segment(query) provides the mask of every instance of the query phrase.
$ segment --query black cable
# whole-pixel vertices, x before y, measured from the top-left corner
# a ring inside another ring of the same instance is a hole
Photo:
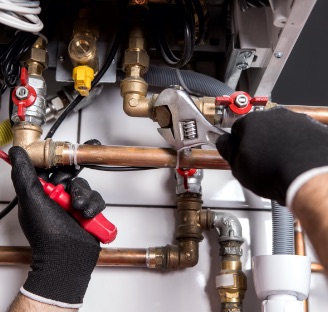
[[[0,212],[0,220],[6,216],[17,204],[18,203],[18,199],[17,196]]]
[[[206,24],[204,12],[201,4],[199,0],[191,0],[196,14],[197,14],[198,20],[199,34],[195,42],[195,46],[199,45],[200,44],[204,41],[206,32]]]
[[[162,56],[163,60],[171,67],[180,68],[186,65],[190,60],[193,54],[194,49],[195,45],[195,36],[194,13],[193,1],[196,3],[196,0],[176,0],[175,6],[177,10],[177,13],[183,24],[184,44],[182,54],[180,58],[174,54],[169,45],[167,39],[164,26],[167,18],[167,16],[163,16],[162,12],[155,12],[155,16],[153,16],[153,20],[157,26],[155,40],[157,48]]]
[[[113,167],[109,166],[91,165],[82,165],[86,168],[96,170],[105,171],[116,172],[135,171],[150,170],[155,169],[159,169],[156,167]]]

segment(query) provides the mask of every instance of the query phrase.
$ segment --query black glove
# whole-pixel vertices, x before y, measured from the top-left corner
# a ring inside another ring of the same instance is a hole
[[[24,233],[30,243],[32,251],[32,266],[27,279],[21,290],[24,295],[39,301],[64,307],[78,308],[81,304],[89,282],[91,274],[96,264],[100,249],[99,242],[82,228],[65,210],[47,196],[45,194],[36,174],[35,170],[26,152],[21,147],[12,147],[9,152],[12,164],[12,178],[19,201],[19,220]],[[99,212],[105,207],[105,203],[99,194],[91,190],[87,182],[77,177],[70,185],[73,207],[81,210],[83,206],[86,215],[93,216],[95,211]]]
[[[324,125],[303,114],[294,113],[285,109],[274,109],[272,110],[251,113],[235,122],[232,128],[231,135],[227,134],[220,137],[217,142],[217,148],[220,154],[229,162],[233,174],[242,185],[260,196],[278,201],[281,204],[285,204],[287,190],[291,183],[301,174],[311,169],[328,165],[328,128]]]

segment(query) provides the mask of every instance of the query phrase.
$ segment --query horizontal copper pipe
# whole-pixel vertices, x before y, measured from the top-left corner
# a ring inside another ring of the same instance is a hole
[[[293,111],[297,113],[303,113],[317,120],[322,123],[327,124],[328,124],[328,107],[318,106],[312,106],[292,105],[277,105],[283,107],[289,110]]]
[[[109,248],[107,249],[102,249],[100,252],[99,258],[96,266],[110,266],[133,267],[147,267],[146,257],[147,249],[121,248]],[[10,247],[5,246],[0,248],[0,265],[8,265],[27,264],[31,264],[31,249],[28,247]]]
[[[321,264],[317,263],[311,263],[311,271],[314,273],[326,273],[325,269],[324,268]]]
[[[103,248],[100,253],[100,255],[97,262],[97,266],[110,266],[133,267],[147,267],[147,262],[146,257],[147,253],[147,249],[119,248],[118,249],[112,248]]]
[[[194,149],[188,154],[181,152],[178,158],[176,151],[168,148],[131,147],[123,146],[100,146],[78,145],[76,159],[78,164],[95,164],[102,165],[125,166],[158,167],[156,168],[177,168],[177,159],[178,161],[178,166],[186,168],[213,169],[228,169],[230,168],[228,164],[219,154],[216,150],[210,150]],[[69,151],[64,151],[63,156],[63,160],[64,164],[70,164]]]

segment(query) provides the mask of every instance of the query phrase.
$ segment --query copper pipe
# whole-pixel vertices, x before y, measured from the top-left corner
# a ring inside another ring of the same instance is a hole
[[[97,266],[110,266],[133,267],[147,267],[146,257],[147,253],[147,249],[119,248],[105,248],[100,251],[99,260],[98,258]],[[31,251],[30,247],[10,247],[5,246],[0,248],[0,265],[8,265],[27,264],[31,264]]]
[[[294,224],[294,239],[295,255],[306,256],[306,251],[304,238],[304,234],[302,230],[301,224],[299,220],[296,220]],[[307,299],[303,301],[304,303],[304,312],[308,312],[309,310],[309,304],[308,299]]]
[[[321,264],[317,263],[311,263],[311,272],[314,273],[326,273],[325,269],[324,268]]]
[[[289,105],[284,105],[284,107],[292,111],[299,113],[303,113],[325,124],[328,124],[328,111],[327,107],[313,106],[290,105]]]
[[[173,168],[177,167],[177,154],[174,150],[166,148],[129,147],[123,146],[100,146],[78,145],[76,158],[78,164],[100,164],[105,165],[128,166],[159,167],[157,168]],[[216,150],[209,150],[193,149],[190,154],[180,153],[179,162],[178,166],[186,168],[213,169],[228,169],[230,168],[227,162],[220,156]],[[69,146],[66,146],[62,153],[63,158],[60,164],[66,165],[71,164],[71,160]]]
[[[132,267],[147,267],[147,249],[135,248],[103,248],[100,253],[99,258],[97,262],[97,266],[111,266]]]
[[[298,255],[302,256],[306,256],[306,251],[305,246],[304,235],[299,220],[296,220],[295,224],[294,225],[294,234],[295,250],[295,254]]]
[[[327,124],[328,124],[328,108],[323,106],[312,106],[292,105],[284,105],[272,103],[272,107],[271,104],[267,107],[270,108],[275,106],[282,107],[297,113],[302,113],[307,115],[317,120],[322,123]]]

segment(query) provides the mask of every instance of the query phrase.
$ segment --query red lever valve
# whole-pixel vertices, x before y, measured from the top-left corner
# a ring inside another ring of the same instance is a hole
[[[193,168],[189,169],[185,169],[179,168],[176,170],[178,174],[184,178],[184,188],[189,191],[188,178],[188,177],[192,177],[196,172],[198,170]]]
[[[25,121],[25,114],[26,108],[34,104],[36,100],[37,96],[35,89],[32,86],[28,85],[28,74],[27,70],[24,66],[21,70],[20,81],[21,81],[21,85],[16,87],[15,88],[12,93],[12,98],[13,102],[18,108],[18,110],[17,115],[21,121]]]
[[[268,97],[253,97],[253,98],[247,93],[242,91],[239,91],[235,92],[229,96],[222,96],[216,97],[215,105],[218,106],[228,106],[230,110],[236,114],[237,114],[241,115],[246,114],[251,110],[253,106],[265,106],[268,101]]]

